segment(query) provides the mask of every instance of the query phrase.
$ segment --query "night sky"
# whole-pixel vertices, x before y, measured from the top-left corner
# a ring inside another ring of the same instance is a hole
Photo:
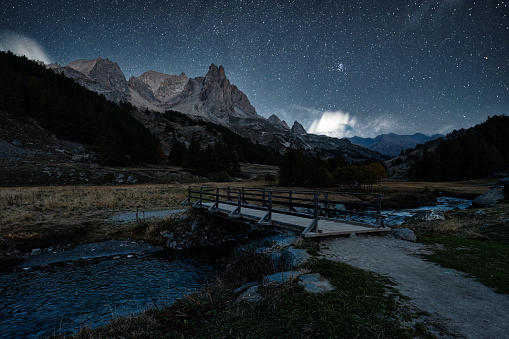
[[[369,137],[384,133],[410,134],[416,132],[428,134],[447,133],[454,129],[467,128],[484,121],[488,116],[504,114],[509,115],[509,1],[426,0],[410,1],[387,0],[353,1],[300,0],[288,1],[266,0],[208,1],[197,0],[93,1],[4,0],[0,9],[0,49],[13,51],[36,59],[65,65],[77,59],[107,58],[118,63],[127,77],[151,70],[177,75],[184,71],[188,77],[204,76],[212,63],[224,66],[228,79],[246,94],[259,114],[266,117],[274,113],[291,125],[296,119],[312,132],[342,137],[355,135]]]

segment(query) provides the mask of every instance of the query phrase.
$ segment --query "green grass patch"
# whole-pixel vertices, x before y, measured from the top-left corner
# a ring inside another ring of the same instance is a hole
[[[398,320],[401,312],[396,296],[388,284],[388,280],[371,273],[340,263],[324,260],[319,260],[310,266],[311,271],[320,273],[329,279],[336,289],[328,293],[316,294],[308,293],[295,281],[282,285],[261,288],[260,292],[264,299],[257,303],[235,302],[237,295],[230,291],[208,289],[203,293],[186,297],[167,309],[153,313],[159,323],[157,327],[160,335],[166,335],[170,337],[219,338],[333,338],[358,337],[381,338],[411,338],[413,331],[402,328]]]
[[[425,255],[426,259],[437,263],[445,267],[459,270],[475,277],[481,282],[487,286],[492,287],[499,293],[509,294],[509,243],[482,240],[468,239],[460,236],[450,235],[451,236],[433,237],[421,237],[420,242],[430,245],[437,244],[443,245],[436,250],[434,254]]]

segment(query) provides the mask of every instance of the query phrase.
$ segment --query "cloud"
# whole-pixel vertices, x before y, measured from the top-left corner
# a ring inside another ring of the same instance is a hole
[[[348,114],[341,111],[324,111],[320,118],[313,120],[308,130],[309,133],[321,135],[327,135],[332,137],[341,138],[354,136],[357,120]]]
[[[9,31],[5,31],[0,33],[0,50],[5,51],[10,51],[17,55],[25,56],[29,59],[37,61],[41,61],[47,64],[52,62],[46,51],[44,49],[38,42],[31,38],[25,35],[19,34],[15,32]]]

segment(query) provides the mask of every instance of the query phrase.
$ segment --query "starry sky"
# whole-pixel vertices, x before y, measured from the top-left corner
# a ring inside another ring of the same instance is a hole
[[[379,0],[375,1],[281,0],[147,0],[143,1],[105,0],[3,0],[0,10],[0,48],[40,60],[65,65],[77,59],[107,58],[118,63],[127,77],[139,75],[148,70],[177,75],[184,71],[188,77],[204,76],[212,63],[223,66],[230,81],[246,94],[259,114],[265,117],[276,114],[290,125],[297,119],[310,132],[340,137],[358,136],[371,137],[384,133],[411,134],[417,132],[428,134],[447,133],[454,129],[467,128],[484,121],[488,116],[504,114],[509,115],[509,0]]]

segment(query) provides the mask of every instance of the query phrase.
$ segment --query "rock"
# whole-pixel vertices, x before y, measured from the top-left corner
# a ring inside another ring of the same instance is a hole
[[[237,301],[256,302],[260,301],[264,298],[258,293],[259,286],[257,285],[252,287],[251,287],[238,298]]]
[[[504,199],[504,186],[498,186],[493,189],[481,195],[475,199],[473,200],[472,205],[475,206],[489,206],[497,203]]]
[[[264,286],[269,285],[277,285],[282,284],[289,281],[289,280],[298,278],[299,276],[303,274],[302,272],[298,271],[286,271],[284,272],[279,272],[263,278],[262,282]]]
[[[344,204],[336,204],[335,207],[335,209],[342,211],[346,211],[346,208]]]
[[[479,210],[475,212],[474,215],[475,216],[485,216],[487,215],[486,212],[483,211],[483,210]]]
[[[131,184],[135,184],[139,182],[140,181],[133,176],[131,174],[129,177],[128,175],[127,182],[127,183]]]
[[[297,121],[295,121],[291,129],[292,132],[299,135],[306,135],[307,133],[307,132],[303,126]]]
[[[306,250],[300,249],[288,248],[290,249],[287,249],[281,253],[281,257],[282,265],[285,270],[289,270],[296,266],[300,265],[306,262],[310,257]]]
[[[164,230],[159,233],[164,237],[168,239],[173,239],[175,236],[176,235],[172,232],[166,231],[168,230]]]
[[[299,285],[302,285],[306,291],[313,293],[320,293],[334,290],[334,289],[328,280],[327,280],[322,276],[318,273],[312,274],[307,274],[300,276],[299,281]]]
[[[405,219],[405,223],[410,223],[418,221],[426,221],[441,220],[445,220],[445,216],[444,216],[443,212],[430,210],[421,210],[423,211],[419,211],[414,215],[406,220]]]
[[[349,237],[352,238],[357,238],[357,235],[355,233],[351,233]]]
[[[39,248],[35,248],[37,249],[32,249],[31,254],[32,256],[35,255],[39,254],[43,251]]]
[[[258,283],[256,282],[252,282],[250,283],[244,284],[244,285],[239,288],[238,288],[233,291],[234,293],[238,293],[243,291],[254,286],[258,285]]]
[[[414,232],[411,230],[407,228],[403,228],[405,229],[395,229],[391,230],[390,235],[397,239],[412,241],[416,241],[418,239],[417,238]]]

